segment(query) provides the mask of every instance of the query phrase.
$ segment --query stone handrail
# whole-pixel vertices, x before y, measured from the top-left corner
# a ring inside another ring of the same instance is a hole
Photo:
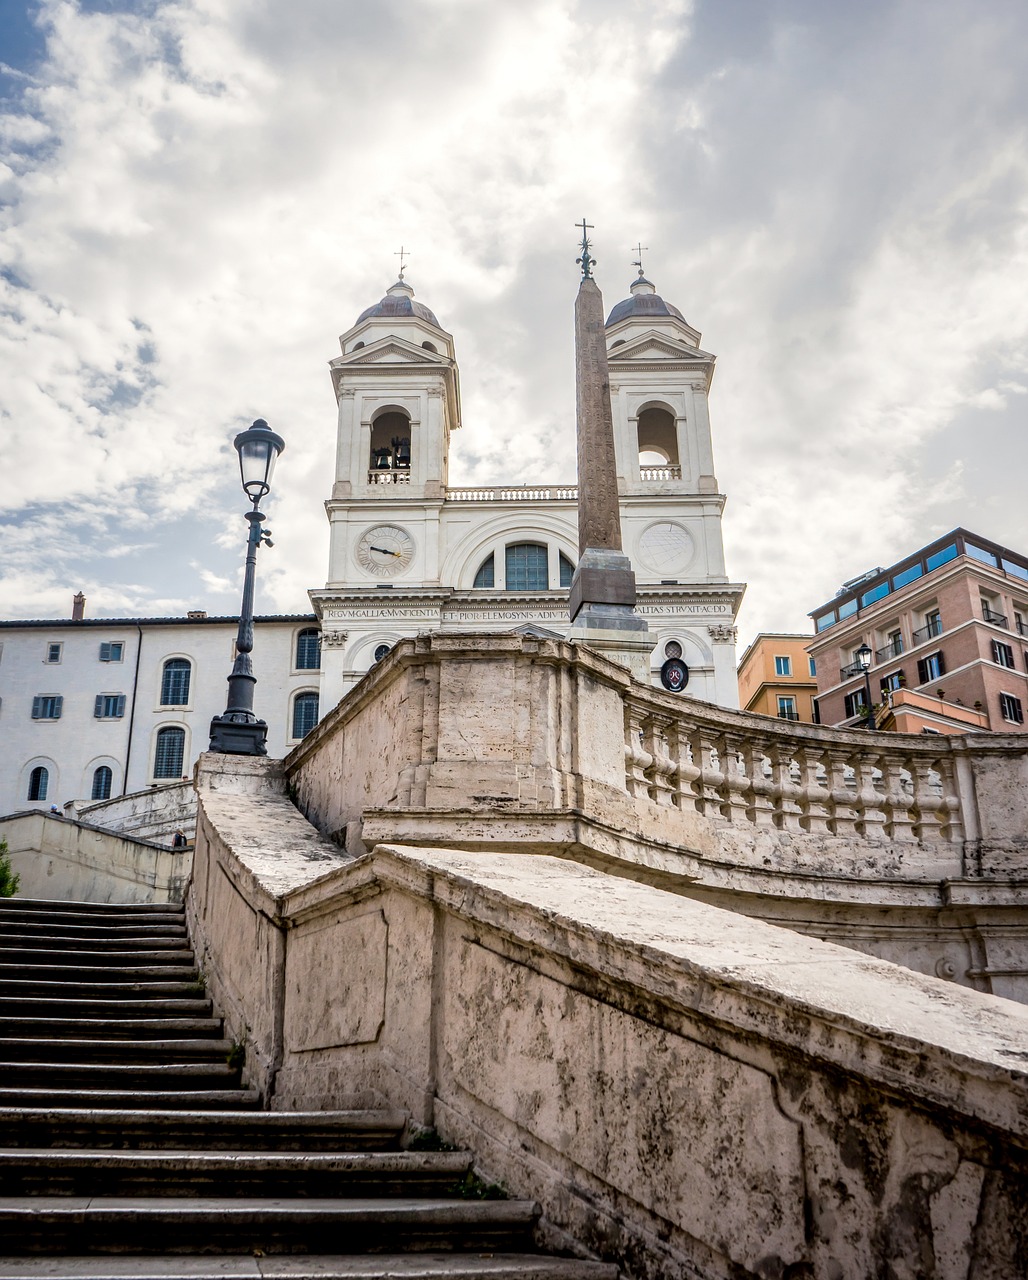
[[[663,696],[651,697],[643,686],[633,686],[624,699],[626,787],[631,795],[701,814],[720,823],[791,832],[907,842],[963,842],[964,827],[955,756],[949,739],[857,731],[840,732],[783,723],[774,718],[737,715],[689,700],[670,707]]]

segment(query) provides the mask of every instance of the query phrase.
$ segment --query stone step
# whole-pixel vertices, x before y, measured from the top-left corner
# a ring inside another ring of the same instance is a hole
[[[148,1111],[172,1109],[190,1110],[207,1107],[235,1111],[258,1107],[260,1100],[258,1091],[244,1088],[226,1089],[134,1088],[0,1087],[0,1112],[12,1108],[40,1109],[44,1107],[77,1109],[98,1108],[110,1111],[123,1111],[130,1108],[140,1108]]]
[[[478,1201],[401,1197],[389,1199],[349,1198],[280,1200],[264,1198],[247,1199],[118,1197],[31,1197],[0,1197],[0,1237],[6,1254],[114,1253],[143,1249],[172,1253],[233,1252],[371,1252],[414,1249],[513,1250],[531,1248],[531,1234],[539,1210],[532,1201]]]
[[[98,966],[41,964],[24,962],[19,965],[0,965],[0,992],[21,990],[14,984],[18,982],[74,982],[80,985],[87,984],[92,988],[102,984],[115,983],[122,987],[127,982],[174,981],[196,984],[199,975],[195,965],[165,960],[160,963],[117,967],[109,965]],[[19,977],[12,976],[16,971]]]
[[[130,914],[154,915],[167,914],[184,918],[184,905],[180,903],[124,904],[88,902],[77,900],[36,899],[17,896],[3,901],[4,910],[29,912],[40,911],[62,914],[93,914],[114,917]]]
[[[0,1061],[0,1088],[108,1089],[185,1090],[238,1088],[240,1072],[224,1063],[165,1063],[153,1065],[81,1062],[19,1062]]]
[[[77,981],[64,970],[48,970],[50,976],[41,979],[26,977],[0,979],[0,1013],[4,1008],[4,1002],[28,997],[42,1001],[50,999],[74,1000],[76,1004],[115,1004],[122,998],[146,999],[163,998],[207,999],[196,971],[183,973],[178,967],[170,970],[172,977],[150,976],[154,972],[163,974],[168,971],[162,966],[132,970],[127,976],[119,971],[104,971],[104,981]]]
[[[413,1254],[378,1254],[368,1257],[337,1255],[305,1256],[277,1254],[261,1257],[222,1255],[216,1258],[178,1256],[44,1257],[0,1258],[0,1280],[618,1280],[618,1268],[605,1264],[527,1254],[420,1252]]]
[[[361,1197],[453,1195],[472,1165],[469,1152],[213,1152],[205,1150],[135,1151],[102,1149],[0,1148],[0,1196],[153,1196],[237,1198],[242,1197]]]
[[[58,1037],[77,1040],[149,1039],[209,1037],[215,1040],[222,1036],[222,1022],[220,1018],[204,1017],[103,1018],[7,1016],[0,1012],[0,1037],[7,1039]]]
[[[42,908],[12,910],[10,906],[11,900],[0,900],[0,926],[9,924],[21,928],[40,925],[52,925],[59,929],[84,927],[99,928],[114,931],[125,928],[140,929],[155,927],[187,928],[183,913],[125,913],[114,915],[85,910],[74,912],[55,911]]]
[[[184,947],[181,941],[174,940],[165,950],[158,939],[154,946],[135,949],[82,949],[82,944],[76,944],[76,948],[56,946],[26,948],[23,944],[10,945],[10,936],[0,939],[0,965],[22,966],[27,959],[31,966],[82,968],[92,970],[119,966],[136,967],[143,965],[175,965],[192,966],[194,962],[193,951]],[[0,981],[4,975],[0,970]]]
[[[406,1113],[390,1110],[376,1110],[300,1112],[178,1110],[170,1113],[164,1110],[53,1109],[49,1107],[10,1106],[0,1109],[0,1141],[6,1147],[30,1147],[150,1150],[191,1150],[200,1146],[209,1151],[397,1151],[406,1124]]]
[[[63,940],[76,940],[83,946],[101,945],[109,947],[111,942],[123,942],[134,945],[159,938],[173,938],[183,942],[187,937],[185,924],[70,924],[60,920],[47,920],[25,919],[21,916],[11,920],[4,920],[0,910],[0,940],[8,942],[14,938],[59,938]]]
[[[168,1063],[197,1062],[212,1060],[223,1063],[233,1047],[233,1041],[221,1038],[139,1039],[81,1039],[34,1037],[19,1039],[0,1039],[0,1066],[20,1064],[45,1064],[64,1065],[70,1063],[106,1064],[117,1061],[123,1064],[148,1064],[155,1061]]]
[[[98,987],[91,984],[34,983],[26,981],[22,994],[11,994],[14,983],[4,983],[0,989],[10,994],[0,995],[0,1016],[29,1015],[66,1017],[85,1016],[112,1018],[146,1016],[204,1016],[210,1014],[212,1005],[208,996],[187,994],[196,989],[192,983],[115,984]],[[120,997],[104,998],[80,998],[76,993],[80,989],[86,991],[124,992]],[[150,996],[139,993],[152,992]]]

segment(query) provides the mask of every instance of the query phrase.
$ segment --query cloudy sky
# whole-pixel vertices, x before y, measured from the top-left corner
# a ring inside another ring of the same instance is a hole
[[[739,641],[761,630],[810,630],[806,614],[857,572],[892,561],[958,523],[1028,552],[1028,76],[1028,7],[1020,0],[638,0],[0,0],[0,617],[68,617],[72,592],[85,590],[93,616],[236,611],[244,529],[231,437],[259,414],[288,440],[269,512],[277,546],[261,556],[260,611],[301,611],[327,571],[325,500],[334,451],[335,407],[326,366],[342,333],[394,278],[400,244],[411,250],[407,277],[456,338],[465,427],[456,439],[450,482],[569,480],[574,475],[572,309],[578,277],[574,222],[588,214],[607,306],[627,294],[635,242],[647,245],[646,272],[719,356],[711,407],[730,576],[749,583]]]

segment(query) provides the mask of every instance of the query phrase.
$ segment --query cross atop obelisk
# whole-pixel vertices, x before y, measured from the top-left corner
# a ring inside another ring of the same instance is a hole
[[[589,225],[583,218],[581,256],[582,277],[575,306],[579,545],[580,558],[570,588],[569,605],[572,627],[569,639],[586,643],[630,667],[638,679],[648,680],[653,640],[649,638],[647,624],[635,611],[635,579],[629,558],[622,553],[616,454],[611,406],[602,294],[591,273],[595,261],[590,255]]]

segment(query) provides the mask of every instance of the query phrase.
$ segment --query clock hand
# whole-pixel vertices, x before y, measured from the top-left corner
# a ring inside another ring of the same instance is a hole
[[[400,557],[402,553],[373,545],[369,545],[369,550],[396,557]]]

